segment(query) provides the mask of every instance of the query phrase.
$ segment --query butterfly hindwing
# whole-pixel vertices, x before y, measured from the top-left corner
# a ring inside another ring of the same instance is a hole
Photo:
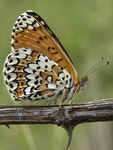
[[[68,82],[71,78],[68,72],[62,68],[57,64],[46,56],[35,51],[29,48],[21,48],[13,52],[7,57],[4,69],[4,74],[5,78],[4,78],[7,83],[7,86],[9,90],[10,88],[9,92],[13,95],[13,99],[17,100],[26,99],[26,98],[30,100],[38,100],[49,101],[53,99],[56,99],[61,91],[65,88],[63,87],[67,87],[71,86],[72,82]]]

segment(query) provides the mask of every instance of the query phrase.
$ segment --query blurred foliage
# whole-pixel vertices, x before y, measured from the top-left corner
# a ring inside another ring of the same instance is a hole
[[[113,97],[113,69],[112,71],[113,63],[112,64],[113,56],[113,0],[75,0],[68,1],[64,0],[48,0],[44,1],[40,0],[17,0],[19,1],[11,0],[1,0],[0,3],[0,105],[11,105],[13,104],[5,86],[4,87],[2,72],[4,62],[7,55],[11,52],[10,45],[10,41],[12,29],[13,25],[19,15],[25,11],[30,9],[38,13],[44,19],[54,32],[60,40],[69,54],[72,59],[80,78],[83,77],[88,70],[90,68],[99,60],[101,56],[105,56],[105,60],[110,60],[111,64],[103,68],[89,76],[89,81],[86,90],[77,95],[73,103],[75,103],[100,99],[111,98]],[[54,125],[31,125],[29,126],[32,136],[26,132],[27,136],[24,135],[23,130],[27,129],[17,125],[15,126],[11,126],[11,130],[10,130],[4,126],[0,126],[0,149],[3,150],[11,149],[22,150],[61,150],[65,149],[67,142],[67,136],[65,131],[61,128]],[[113,150],[113,130],[112,123],[107,122],[105,123],[98,123],[82,124],[76,127],[73,134],[72,144],[71,142],[70,150]],[[37,105],[39,103],[34,103]]]

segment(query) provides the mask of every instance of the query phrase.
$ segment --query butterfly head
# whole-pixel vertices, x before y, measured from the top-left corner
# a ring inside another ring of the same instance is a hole
[[[88,80],[88,76],[85,76],[84,78],[80,80],[80,89],[83,90],[85,89],[86,84]]]

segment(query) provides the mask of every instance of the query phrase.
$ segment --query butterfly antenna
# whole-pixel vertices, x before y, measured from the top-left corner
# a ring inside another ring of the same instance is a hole
[[[102,56],[100,60],[88,71],[84,77],[85,78],[86,77],[95,71],[109,64],[111,62],[109,61],[108,61],[102,65],[97,68],[93,70],[93,68],[95,68],[104,58],[104,56]]]

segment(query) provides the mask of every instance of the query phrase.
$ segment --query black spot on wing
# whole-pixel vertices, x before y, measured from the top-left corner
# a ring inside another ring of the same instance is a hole
[[[63,58],[59,59],[58,60],[56,63],[57,63],[63,60]]]
[[[57,54],[58,54],[58,51],[51,53],[52,55]]]

